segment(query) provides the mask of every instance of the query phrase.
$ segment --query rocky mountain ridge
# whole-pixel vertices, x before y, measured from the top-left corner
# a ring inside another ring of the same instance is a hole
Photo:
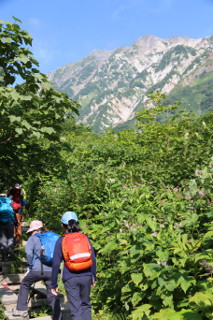
[[[198,39],[191,39],[187,37],[173,37],[166,39],[161,39],[154,36],[148,35],[140,38],[128,47],[122,47],[112,51],[96,50],[92,52],[81,60],[62,67],[48,74],[49,79],[57,90],[67,93],[73,99],[77,101],[83,106],[78,121],[83,122],[93,127],[95,131],[100,132],[105,130],[109,127],[114,127],[135,117],[135,112],[143,107],[147,105],[147,93],[153,90],[159,90],[168,96],[178,88],[190,85],[204,74],[212,74],[213,70],[213,37],[202,38]]]

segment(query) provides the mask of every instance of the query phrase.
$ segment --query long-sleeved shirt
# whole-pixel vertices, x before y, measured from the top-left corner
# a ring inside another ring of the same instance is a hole
[[[57,288],[58,284],[57,285],[57,280],[58,274],[60,270],[60,265],[63,260],[64,260],[62,250],[62,244],[63,236],[57,240],[54,251],[52,267],[52,288]],[[88,239],[89,241],[91,246],[92,252],[92,259],[93,263],[91,267],[85,270],[80,271],[76,272],[71,272],[64,264],[63,268],[62,275],[62,280],[63,282],[73,277],[84,276],[90,275],[93,276],[93,281],[95,281],[96,275],[96,260],[93,246],[92,245],[89,238]]]
[[[30,236],[27,242],[25,251],[26,253],[27,263],[31,271],[41,271],[43,267],[43,271],[52,271],[52,267],[44,265],[41,267],[41,263],[39,259],[41,247],[41,243],[39,238],[37,236],[34,235]]]

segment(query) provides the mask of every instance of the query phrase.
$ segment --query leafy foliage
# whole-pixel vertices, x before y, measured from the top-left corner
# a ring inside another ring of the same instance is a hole
[[[101,309],[106,314],[123,315],[124,319],[201,319],[211,319],[212,281],[212,176],[213,172],[212,143],[212,112],[198,119],[187,113],[173,116],[169,114],[177,105],[166,106],[162,104],[165,95],[151,93],[152,107],[138,114],[138,130],[115,132],[111,130],[100,136],[90,132],[88,128],[79,127],[72,121],[67,122],[62,139],[64,146],[62,156],[67,165],[67,174],[65,179],[59,180],[55,178],[40,185],[40,196],[35,204],[37,217],[48,220],[48,225],[53,228],[60,225],[60,218],[63,210],[72,209],[78,213],[84,231],[89,234],[96,249],[98,261],[98,280],[93,295],[93,305],[98,317]],[[157,121],[159,116],[164,117],[164,122]]]
[[[15,23],[6,22],[0,21],[0,113],[1,117],[0,136],[0,156],[1,172],[0,180],[2,187],[15,172],[17,178],[22,179],[32,173],[33,170],[37,171],[44,167],[44,163],[48,164],[48,153],[53,155],[58,149],[54,147],[54,143],[58,141],[61,125],[72,112],[77,113],[78,104],[70,100],[67,95],[58,92],[54,90],[44,74],[40,73],[38,69],[38,63],[33,57],[31,52],[28,48],[32,43],[32,38],[26,31],[21,29],[19,25],[20,21],[14,17]],[[21,78],[24,82],[17,85],[16,80]]]

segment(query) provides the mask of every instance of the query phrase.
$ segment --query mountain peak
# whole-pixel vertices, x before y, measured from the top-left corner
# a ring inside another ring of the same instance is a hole
[[[163,39],[161,39],[155,36],[151,35],[146,35],[141,37],[133,43],[133,47],[135,47],[139,50],[141,50],[144,52],[149,52],[154,49],[156,51],[161,51],[165,49],[165,45]]]
[[[98,50],[96,49],[91,52],[90,53],[88,56],[92,56],[98,58],[105,58],[105,57],[107,58],[111,55],[113,51],[111,50],[112,51],[108,50]]]
[[[151,35],[145,35],[136,40],[133,44],[134,45],[139,46],[137,47],[145,46],[149,45],[150,46],[154,44],[159,41],[161,41],[161,39],[155,36]]]
[[[137,111],[147,105],[147,94],[151,91],[159,90],[169,96],[174,89],[181,88],[184,82],[184,87],[190,84],[202,75],[202,81],[206,80],[208,91],[212,92],[210,85],[211,73],[213,70],[213,65],[211,53],[213,45],[212,38],[196,39],[191,39],[187,37],[173,37],[166,39],[162,39],[152,35],[147,35],[141,37],[129,47],[121,47],[111,51],[103,50],[95,50],[76,63],[61,68],[55,72],[48,75],[48,77],[53,83],[57,89],[68,94],[73,99],[79,102],[82,106],[78,120],[92,127],[96,132],[100,132],[111,126],[114,127],[118,124],[133,119]],[[191,104],[200,111],[200,101],[193,100],[193,105],[190,101],[186,106],[188,109]],[[210,107],[204,101],[206,110]],[[190,89],[188,95],[190,96]]]

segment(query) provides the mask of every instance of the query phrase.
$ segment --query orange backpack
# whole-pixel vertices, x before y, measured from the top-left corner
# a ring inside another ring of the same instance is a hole
[[[87,269],[91,266],[92,266],[92,253],[90,244],[88,239],[86,235],[78,232],[74,232],[74,233],[63,234],[62,247],[62,251],[65,262],[65,266],[71,271],[81,271]]]

